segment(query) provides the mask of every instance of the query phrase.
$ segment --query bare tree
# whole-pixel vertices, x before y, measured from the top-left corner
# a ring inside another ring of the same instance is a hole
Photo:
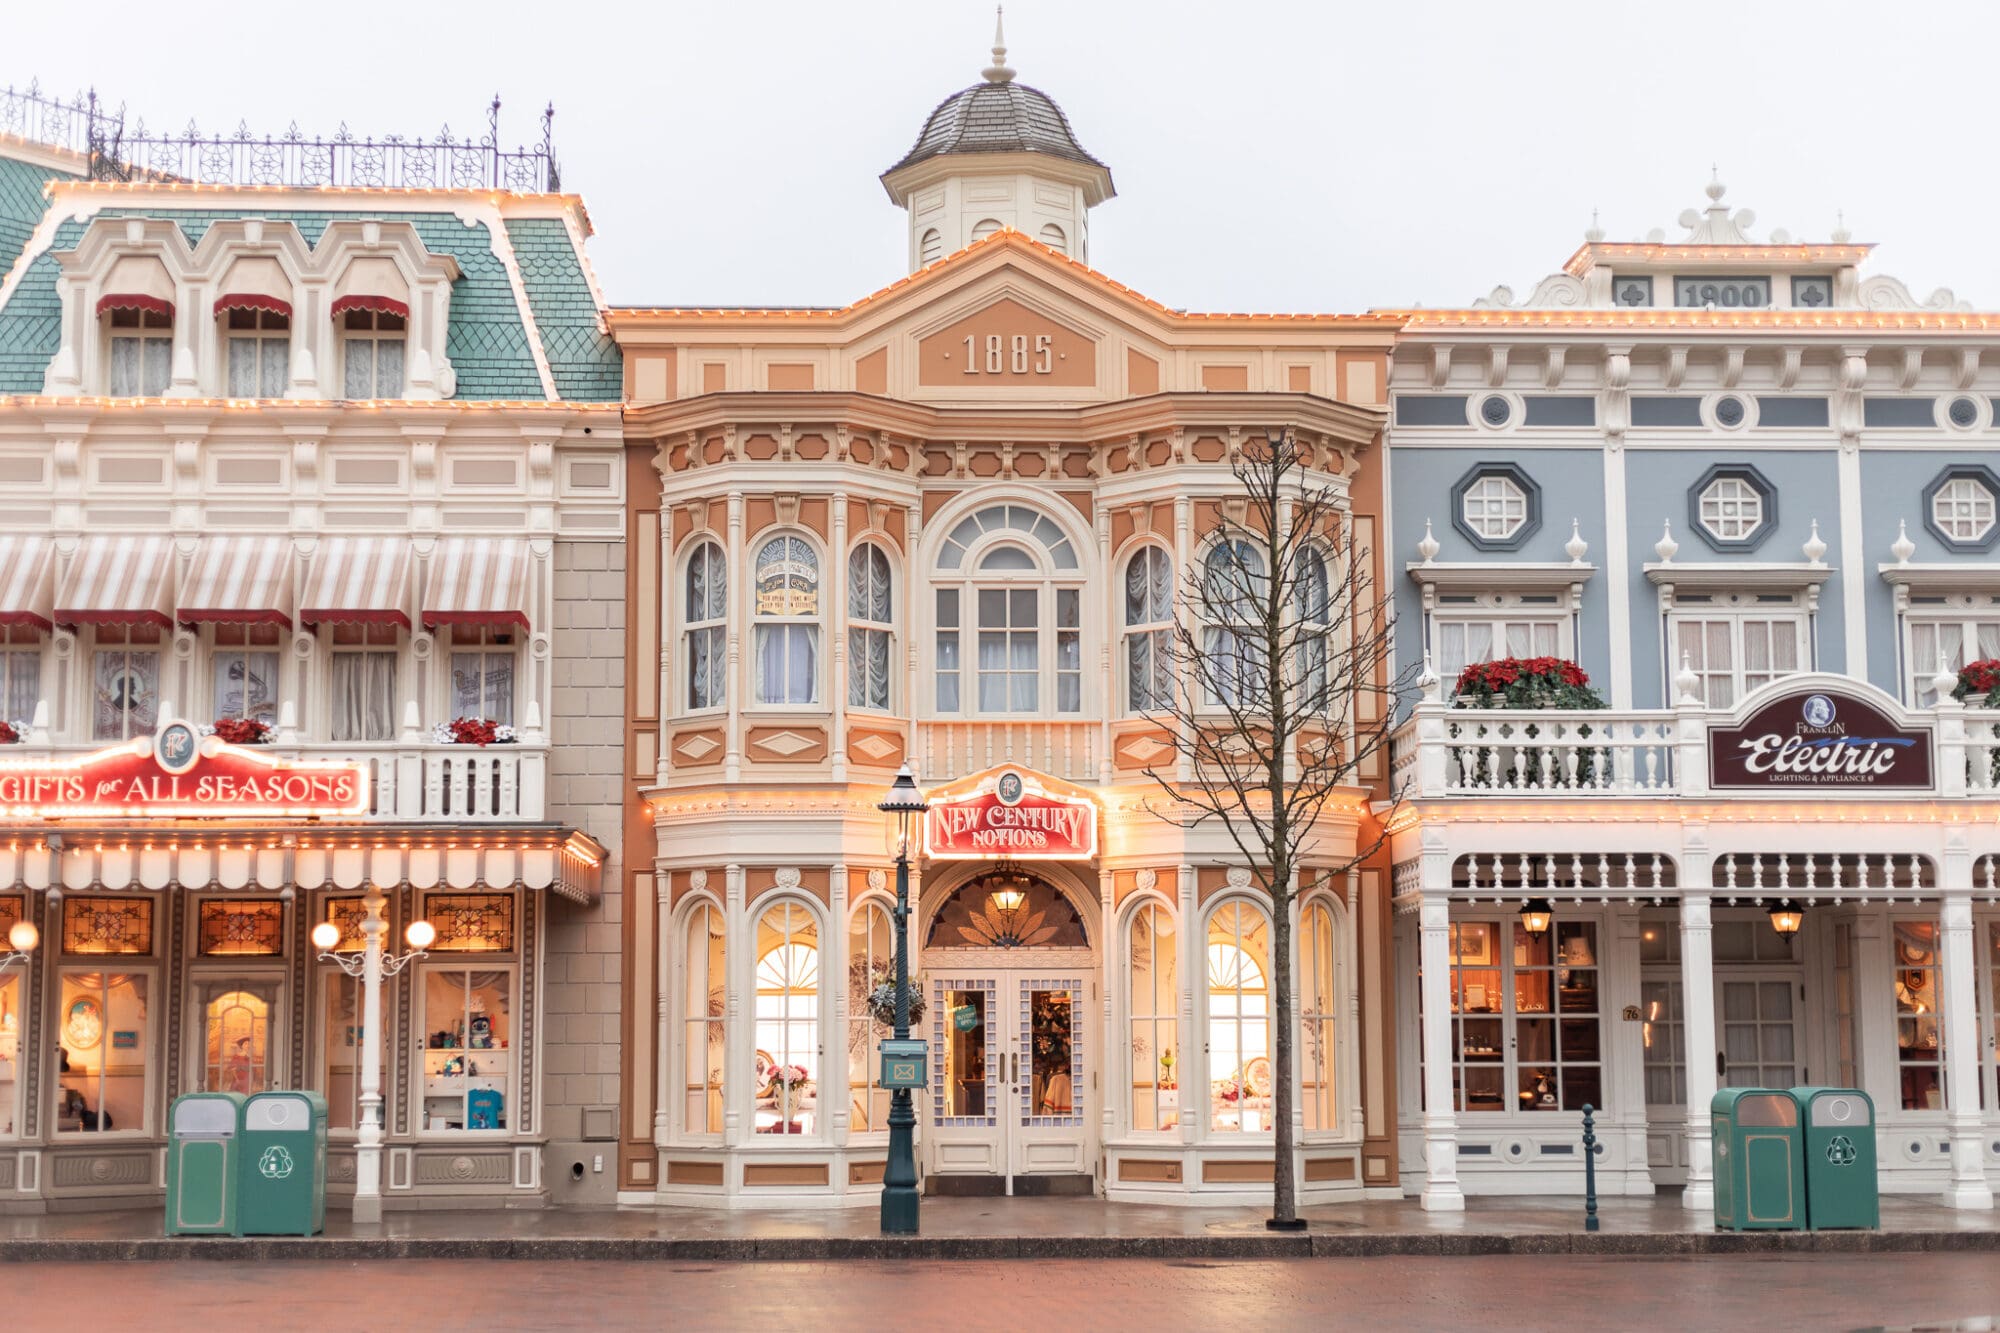
[[[1246,441],[1231,467],[1243,493],[1221,499],[1219,521],[1202,558],[1179,575],[1174,625],[1135,643],[1126,664],[1136,707],[1171,735],[1174,770],[1146,769],[1172,802],[1160,815],[1184,827],[1220,824],[1269,898],[1272,916],[1274,1190],[1273,1229],[1298,1229],[1294,1164],[1292,904],[1297,877],[1310,859],[1313,871],[1339,879],[1375,853],[1385,840],[1386,811],[1352,847],[1319,840],[1320,819],[1329,803],[1363,785],[1358,774],[1388,746],[1405,680],[1389,678],[1391,619],[1386,601],[1376,595],[1367,552],[1356,547],[1344,493],[1317,464],[1316,451],[1289,432]],[[1148,592],[1128,583],[1127,598]]]

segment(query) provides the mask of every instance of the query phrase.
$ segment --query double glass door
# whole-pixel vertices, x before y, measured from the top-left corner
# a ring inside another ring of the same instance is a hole
[[[931,1105],[923,1119],[928,1173],[939,1187],[977,1193],[1040,1193],[1058,1178],[1089,1179],[1095,1168],[1086,1143],[1087,1124],[1084,1024],[1094,989],[1085,973],[1054,970],[949,973],[933,976],[926,1020],[932,1042]]]

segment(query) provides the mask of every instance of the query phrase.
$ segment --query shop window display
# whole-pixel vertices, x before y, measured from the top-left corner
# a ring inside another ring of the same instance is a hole
[[[204,1053],[201,1086],[203,1090],[248,1093],[262,1092],[271,1086],[269,1034],[276,983],[230,981],[203,984]]]
[[[1159,902],[1146,902],[1135,911],[1128,928],[1129,966],[1128,1012],[1131,1025],[1131,1056],[1132,1128],[1137,1131],[1172,1130],[1179,1126],[1182,1096],[1179,1077],[1183,1054],[1178,1036],[1179,987],[1176,924],[1172,910]]]
[[[1225,903],[1210,916],[1207,937],[1207,1029],[1210,1088],[1209,1129],[1228,1132],[1265,1132],[1271,1130],[1271,1077],[1268,976],[1269,923],[1263,913],[1250,903]]]
[[[13,1138],[18,1132],[21,1041],[26,967],[16,966],[0,972],[0,1139]],[[21,917],[26,903],[20,895],[0,896],[0,947],[4,947],[8,932]]]
[[[1300,1016],[1302,1041],[1299,1061],[1305,1130],[1327,1132],[1338,1129],[1337,1029],[1340,1004],[1334,914],[1324,899],[1308,902],[1300,918]]]
[[[783,902],[765,910],[758,923],[755,1012],[755,1132],[762,1134],[810,1134],[816,1132],[820,1111],[819,1008],[820,975],[817,924],[812,912],[802,904]]]
[[[327,1097],[330,1130],[358,1130],[360,1081],[364,1033],[362,1022],[362,981],[332,968],[321,972],[320,1080],[316,1085]],[[385,1034],[396,1030],[392,1013],[393,987],[385,987],[383,1001]],[[392,1072],[385,1063],[383,1074],[383,1095],[387,1099]]]
[[[512,966],[425,968],[419,989],[423,1034],[423,1127],[429,1131],[499,1132],[509,1128],[512,1107],[515,1047],[511,1005],[515,974]]]
[[[1935,921],[1897,920],[1892,923],[1895,1010],[1897,1019],[1898,1077],[1902,1110],[1945,1110],[1942,1068],[1938,950],[1939,927]]]
[[[1521,922],[1465,921],[1451,925],[1452,982],[1451,993],[1455,1030],[1457,1109],[1467,1112],[1533,1112],[1577,1111],[1586,1103],[1603,1110],[1602,1047],[1596,924],[1590,922],[1554,920],[1546,931],[1529,932]]]
[[[868,999],[877,986],[894,983],[893,935],[889,913],[880,900],[868,900],[855,910],[851,918],[848,957],[848,1057],[851,1132],[862,1133],[886,1129],[891,1093],[877,1086],[875,1059],[880,1039],[893,1033],[891,1028],[872,1019]],[[913,993],[920,996],[921,990],[913,987]]]
[[[723,1105],[726,993],[724,920],[721,912],[705,902],[694,907],[686,919],[682,954],[683,1090],[682,1130],[691,1134],[720,1135],[723,1127]]]
[[[142,973],[71,969],[60,974],[56,1017],[57,1077],[53,1110],[58,1133],[145,1130],[147,1093],[151,1040],[149,1006],[151,977]]]

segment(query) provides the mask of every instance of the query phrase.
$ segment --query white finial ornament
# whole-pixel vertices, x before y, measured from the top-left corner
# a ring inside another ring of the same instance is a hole
[[[1427,517],[1425,534],[1416,546],[1423,564],[1427,565],[1433,562],[1441,548],[1432,531],[1431,521]]]
[[[1891,546],[1891,552],[1898,565],[1907,565],[1914,554],[1916,549],[1914,542],[1909,538],[1906,528],[1906,520],[1899,520],[1899,529],[1898,536]]]
[[[1844,220],[1844,210],[1837,210],[1837,223],[1830,239],[1836,244],[1846,244],[1851,238],[1851,232],[1846,228]]]
[[[1599,222],[1599,211],[1593,207],[1591,225],[1585,232],[1585,241],[1594,244],[1604,241],[1605,233]]]
[[[1416,683],[1423,698],[1427,700],[1435,700],[1441,697],[1441,680],[1433,664],[1430,654],[1426,652],[1423,658],[1422,668]]]
[[[1678,542],[1672,537],[1670,520],[1664,520],[1663,525],[1663,535],[1654,545],[1655,552],[1662,563],[1671,563],[1680,548]]]
[[[1946,655],[1941,651],[1938,658],[1938,669],[1931,682],[1932,687],[1939,705],[1954,699],[1954,692],[1958,685],[1958,673],[1950,667]]]
[[[1816,518],[1811,523],[1811,532],[1802,549],[1809,563],[1814,566],[1821,566],[1829,545],[1819,536]]]
[[[1699,694],[1700,678],[1692,667],[1689,652],[1683,651],[1681,665],[1674,682],[1678,703],[1699,705],[1703,702]]]
[[[1580,532],[1579,519],[1572,517],[1572,532],[1563,549],[1570,558],[1572,566],[1582,566],[1589,548],[1586,540],[1581,537]]]
[[[1006,64],[1006,48],[1003,25],[1003,8],[996,5],[996,24],[994,44],[991,50],[992,64],[982,71],[983,78],[990,83],[1003,84],[1011,82],[1016,72]]]

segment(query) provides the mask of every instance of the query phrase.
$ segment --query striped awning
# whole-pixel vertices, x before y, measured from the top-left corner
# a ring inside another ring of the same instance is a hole
[[[131,535],[85,537],[62,577],[53,605],[53,620],[62,625],[140,623],[172,624],[172,576],[176,558],[171,537]]]
[[[208,537],[201,541],[181,594],[178,615],[184,623],[213,622],[241,623],[272,622],[291,627],[294,558],[290,539],[279,535]]]
[[[409,629],[408,607],[411,550],[407,539],[386,537],[342,537],[323,538],[314,554],[299,607],[299,621],[306,626],[322,623],[393,623]]]
[[[53,544],[45,537],[23,534],[0,535],[0,624],[27,625],[45,631],[53,629],[54,559]]]
[[[116,261],[103,285],[103,293],[95,306],[98,316],[115,309],[136,309],[157,314],[171,320],[174,313],[175,288],[173,280],[159,259],[144,255],[126,255]]]
[[[529,552],[526,541],[503,538],[454,538],[441,540],[430,560],[429,573],[422,605],[422,619],[426,628],[454,624],[529,628],[528,601]]]

